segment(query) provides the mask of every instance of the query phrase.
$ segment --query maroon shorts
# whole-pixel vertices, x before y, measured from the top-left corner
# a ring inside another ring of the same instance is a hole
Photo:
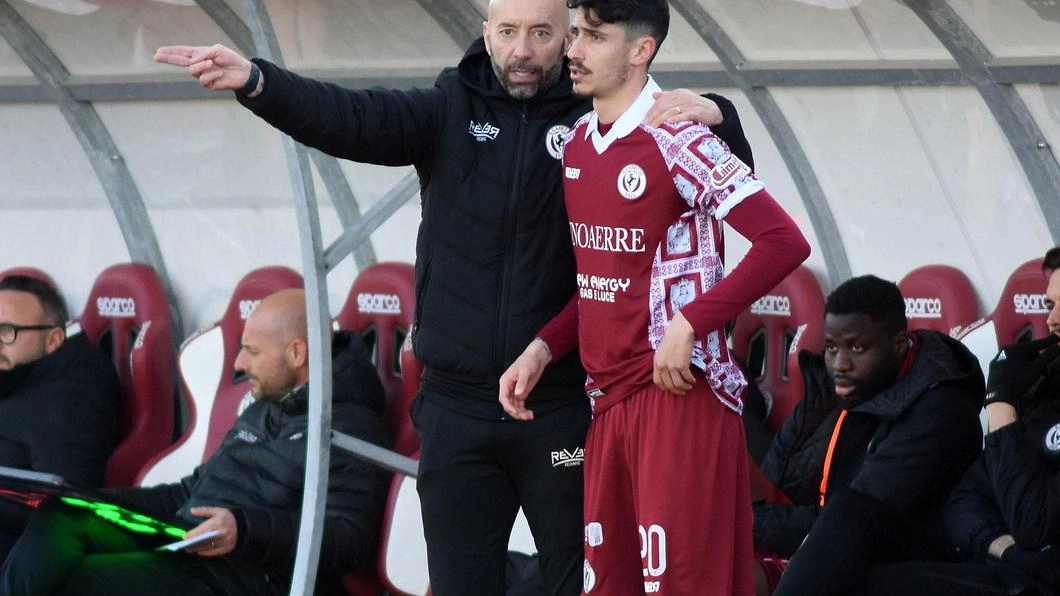
[[[585,561],[583,594],[594,596],[627,596],[638,594],[717,596],[745,596],[754,594],[752,528],[747,458],[741,417],[720,403],[701,377],[692,392],[680,397],[653,387],[632,394],[592,420],[585,445]]]

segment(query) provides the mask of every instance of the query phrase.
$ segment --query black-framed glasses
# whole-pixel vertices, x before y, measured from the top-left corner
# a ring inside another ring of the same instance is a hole
[[[0,343],[5,344],[11,344],[16,341],[19,332],[27,330],[35,331],[42,330],[47,330],[58,327],[57,325],[17,325],[6,323],[0,324]]]

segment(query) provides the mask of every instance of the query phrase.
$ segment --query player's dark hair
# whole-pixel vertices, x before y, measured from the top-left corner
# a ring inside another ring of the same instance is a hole
[[[586,18],[591,25],[595,26],[604,23],[620,25],[625,31],[627,41],[644,36],[651,36],[656,42],[656,54],[668,34],[670,18],[667,0],[567,0],[567,7],[573,10],[585,9]]]
[[[853,278],[841,284],[828,296],[825,307],[825,313],[834,315],[863,314],[880,324],[890,332],[898,333],[907,329],[907,321],[905,313],[905,301],[896,284],[872,275],[867,275]]]
[[[1043,259],[1042,270],[1050,274],[1054,271],[1060,270],[1060,246],[1047,250]]]

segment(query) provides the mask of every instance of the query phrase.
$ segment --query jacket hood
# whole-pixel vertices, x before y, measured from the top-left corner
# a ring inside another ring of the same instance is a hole
[[[977,359],[961,342],[946,335],[933,331],[918,330],[914,332],[920,340],[920,349],[909,372],[895,384],[856,407],[852,410],[886,418],[897,418],[925,392],[941,384],[947,384],[962,387],[961,395],[966,397],[973,406],[980,407],[985,391],[985,383],[982,371]]]
[[[332,404],[351,403],[364,405],[378,414],[383,414],[385,407],[384,388],[372,363],[368,348],[358,334],[346,331],[335,332],[332,344]],[[308,384],[295,390],[281,401],[281,407],[287,415],[294,415],[304,413],[307,407],[308,393]]]
[[[463,84],[481,94],[492,99],[501,99],[516,103],[524,101],[512,97],[505,91],[493,70],[491,58],[486,50],[484,39],[480,37],[471,43],[457,67],[458,74]],[[580,102],[585,100],[574,97],[566,57],[564,57],[558,82],[541,96],[537,97],[532,103],[536,106],[559,101],[565,110],[571,101]]]

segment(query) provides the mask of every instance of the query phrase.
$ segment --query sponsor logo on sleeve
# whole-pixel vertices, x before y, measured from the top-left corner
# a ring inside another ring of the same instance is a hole
[[[369,314],[400,314],[401,310],[401,302],[399,296],[391,294],[378,294],[362,293],[357,295],[358,312]]]
[[[594,522],[586,523],[585,530],[585,541],[588,546],[595,547],[602,545],[604,541],[604,535],[601,522]]]
[[[554,159],[559,160],[563,158],[564,139],[570,129],[564,125],[555,125],[549,129],[546,134],[545,141],[546,150]]]
[[[750,173],[750,168],[736,157],[731,154],[727,159],[719,164],[715,165],[710,174],[710,182],[713,187],[717,189],[722,189],[727,187],[736,181]]]
[[[487,122],[481,123],[477,123],[472,120],[469,123],[468,133],[479,142],[494,141],[500,132],[499,127]]]
[[[108,297],[102,296],[97,298],[96,304],[99,316],[103,317],[118,318],[132,318],[136,316],[136,312],[135,301],[130,297]]]
[[[575,167],[565,166],[565,177],[569,179],[575,180],[579,179],[580,175],[580,169]]]
[[[584,560],[583,577],[583,590],[586,594],[592,592],[596,586],[597,581],[595,572],[591,566],[588,560]]]

